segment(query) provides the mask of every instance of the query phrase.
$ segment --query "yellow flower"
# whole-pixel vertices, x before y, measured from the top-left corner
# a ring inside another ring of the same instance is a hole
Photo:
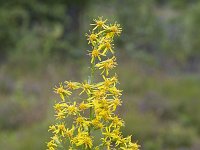
[[[112,135],[112,139],[113,141],[117,141],[121,139],[121,135],[120,128],[115,128],[114,130],[113,128]]]
[[[72,137],[74,133],[75,127],[73,125],[71,129],[67,128],[65,132],[65,135],[70,138],[72,138]]]
[[[57,127],[56,134],[60,133],[63,137],[64,137],[66,129],[64,123],[60,123],[62,124],[58,124]]]
[[[95,30],[98,28],[104,28],[104,30],[107,26],[105,24],[107,20],[108,19],[103,20],[103,17],[98,17],[98,19],[94,19],[95,24],[94,22],[94,24],[90,24],[96,26],[92,29]]]
[[[104,89],[102,88],[103,89],[98,89],[93,91],[92,96],[87,100],[96,99],[100,99],[106,95],[104,94],[106,94]]]
[[[59,142],[63,142],[61,141],[63,140],[59,139],[58,135],[53,135],[55,136],[51,137],[52,141],[53,139],[55,143],[59,146],[62,144]]]
[[[54,90],[55,93],[60,94],[61,99],[64,101],[64,99],[65,101],[64,96],[70,96],[71,95],[71,91],[64,89],[63,85],[62,84],[61,82],[59,85],[59,87],[55,87]]]
[[[96,99],[95,98],[92,102],[94,106],[94,111],[95,109],[96,113],[100,112],[98,110],[101,106],[102,105],[98,102],[100,101]]]
[[[101,73],[102,75],[105,71],[106,75],[108,75],[110,70],[112,70],[115,66],[116,68],[117,63],[114,61],[116,61],[116,57],[114,55],[112,58],[108,59],[97,64],[95,66],[99,68],[99,69],[103,69],[102,73]]]
[[[49,125],[49,130],[47,131],[52,131],[53,133],[56,132],[56,126],[54,125],[50,126]]]
[[[105,54],[110,51],[113,55],[114,53],[113,47],[115,45],[111,43],[112,41],[112,39],[106,38],[102,38],[101,40],[101,44],[100,48],[104,51],[101,53]]]
[[[122,90],[120,90],[113,86],[113,87],[109,89],[109,92],[113,94],[115,97],[121,96],[122,94],[121,95]]]
[[[99,101],[100,105],[100,107],[106,110],[109,108],[109,103],[107,99],[104,98]]]
[[[111,119],[112,121],[111,125],[116,128],[117,127],[125,126],[124,125],[124,121],[116,116]]]
[[[106,120],[106,121],[110,119],[111,118],[111,114],[110,110],[101,109],[101,112],[99,112],[98,116],[102,117],[102,119]]]
[[[118,105],[119,106],[120,106],[122,102],[121,101],[119,98],[115,97],[113,98],[115,99],[111,100],[111,105],[113,109],[113,111],[115,111]],[[117,95],[119,95],[118,93]]]
[[[68,107],[66,109],[67,114],[70,115],[76,115],[78,112],[78,108],[76,107],[76,103],[75,101],[72,105],[68,105]]]
[[[119,83],[117,75],[115,74],[110,80],[113,82],[114,86],[115,86],[116,83]]]
[[[106,138],[101,138],[102,142],[102,144],[106,146],[106,150],[111,150],[111,147],[110,149],[111,145],[111,140],[109,140]]]
[[[111,140],[113,135],[113,134],[110,127],[106,127],[105,129],[106,130],[101,133],[106,137],[104,137],[107,141],[107,139]]]
[[[111,142],[111,141],[114,142],[115,140],[116,145],[115,145],[116,147],[120,145],[122,142],[121,143],[122,136],[120,130],[120,128],[117,128],[111,129],[111,126],[107,127],[105,127],[102,133],[104,136],[104,138],[102,138],[104,144],[105,143],[109,145]]]
[[[71,94],[71,92],[65,89],[64,88],[61,82],[59,85],[59,87],[55,87],[54,89],[55,93],[60,94],[72,95]]]
[[[79,106],[79,110],[82,111],[83,111],[91,107],[93,105],[90,103],[84,103],[84,101],[80,103]]]
[[[122,31],[122,27],[121,29],[120,24],[118,24],[115,22],[112,26],[112,24],[106,29],[110,32],[107,33],[107,37],[113,37],[114,35],[118,35],[118,37],[121,33]]]
[[[119,144],[122,146],[120,148],[124,150],[127,150],[128,146],[128,145],[131,141],[131,136],[129,136],[125,138],[121,138],[118,142],[122,144]]]
[[[65,118],[66,116],[66,112],[67,114],[66,109],[64,109],[62,110],[57,111],[57,114],[55,115],[57,120],[58,118],[60,120]]]
[[[94,49],[88,54],[91,55],[92,59],[91,58],[91,63],[93,63],[96,57],[97,58],[98,58],[99,61],[101,61],[101,56],[106,56],[97,49]]]
[[[140,147],[141,146],[136,143],[134,143],[130,142],[128,148],[129,146],[129,150],[139,150]]]
[[[82,83],[81,88],[83,89],[81,93],[78,95],[80,95],[85,92],[88,94],[92,93],[91,92],[91,88],[92,90],[93,85],[86,83]]]
[[[97,40],[98,36],[98,35],[93,32],[91,33],[90,31],[90,34],[86,34],[86,35],[88,38],[87,37],[88,43],[89,45],[91,43],[93,46],[95,44],[98,39]]]
[[[78,89],[80,84],[77,82],[65,81],[65,83],[67,86],[67,88],[73,90]]]
[[[77,126],[84,127],[88,127],[90,123],[91,122],[87,121],[88,120],[84,117],[80,116],[76,118],[75,123],[76,121]]]
[[[77,136],[73,138],[72,143],[73,143],[77,146],[79,146],[84,145],[85,147],[85,149],[90,148],[92,147],[93,143],[92,144],[92,139],[88,134],[88,132],[86,132],[82,131],[82,133],[80,130]]]
[[[55,140],[52,140],[47,143],[48,150],[56,150],[54,149],[58,146],[57,145],[54,141]]]
[[[109,88],[113,83],[114,85],[115,87],[115,84],[114,84],[116,81],[112,79],[115,77],[111,78],[106,78],[104,75],[102,76],[104,80],[103,84],[104,86]]]
[[[55,111],[57,111],[57,112],[62,110],[62,109],[67,107],[68,105],[65,103],[56,103],[54,106]]]
[[[103,124],[100,122],[100,118],[98,117],[96,117],[96,118],[92,120],[92,124],[95,128],[96,129],[100,128],[101,130],[103,128]]]
[[[81,140],[83,141],[79,141],[79,142],[84,144],[86,149],[89,147],[90,148],[91,148],[93,144],[92,145],[92,140],[90,136],[86,136]]]

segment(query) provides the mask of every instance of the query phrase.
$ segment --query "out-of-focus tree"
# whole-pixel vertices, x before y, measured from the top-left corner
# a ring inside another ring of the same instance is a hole
[[[122,36],[120,45],[130,54],[134,56],[139,56],[144,59],[148,61],[153,57],[157,59],[160,65],[173,66],[167,63],[178,65],[184,65],[188,63],[196,64],[196,61],[194,62],[192,61],[199,59],[199,41],[197,27],[199,23],[199,6],[196,0],[191,1],[185,0],[181,1],[175,0],[171,1],[159,0],[148,0],[150,1],[142,0],[125,0],[127,1],[118,0],[117,3],[117,12],[120,22],[123,22],[124,30]]]
[[[90,0],[83,1],[81,0],[68,1],[63,0],[53,1],[52,0],[46,1],[33,0],[27,1],[24,0],[20,1],[14,0],[12,1],[0,1],[0,28],[1,26],[0,35],[0,43],[2,43],[0,47],[1,51],[1,60],[11,53],[16,53],[15,57],[19,57],[16,55],[21,54],[32,53],[31,56],[38,55],[48,55],[53,56],[55,52],[61,56],[72,55],[77,54],[73,52],[73,47],[78,45],[79,41],[79,31],[81,30],[80,21],[81,15],[83,14],[86,7]]]
[[[143,53],[153,53],[159,49],[160,49],[160,45],[162,38],[162,33],[160,24],[159,20],[155,17],[154,11],[155,5],[155,1],[153,0],[145,1],[147,0],[127,0],[125,1],[119,0],[117,5],[119,10],[121,11],[117,11],[119,16],[120,22],[123,22],[124,30],[122,36],[122,44],[129,53],[130,55],[131,53],[135,55]]]
[[[200,3],[197,3],[189,8],[185,13],[184,22],[184,33],[182,37],[182,48],[183,48],[185,52],[188,57],[188,59],[192,65],[196,65],[195,64],[200,62],[200,30],[198,30],[200,22]]]

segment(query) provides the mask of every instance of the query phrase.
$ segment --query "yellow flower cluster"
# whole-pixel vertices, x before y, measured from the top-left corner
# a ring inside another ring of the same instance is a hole
[[[114,57],[113,43],[114,37],[120,35],[122,30],[119,24],[116,23],[107,25],[107,20],[105,20],[101,17],[95,19],[93,24],[90,24],[95,28],[88,34],[86,34],[88,42],[92,47],[92,50],[88,52],[91,57],[91,75],[87,82],[80,83],[76,82],[66,81],[62,84],[61,82],[59,86],[54,88],[55,92],[61,97],[61,101],[60,101],[54,105],[56,119],[58,123],[49,127],[49,129],[53,134],[50,141],[47,145],[48,150],[55,150],[64,147],[64,149],[75,150],[83,149],[92,150],[131,150],[139,150],[140,146],[136,143],[131,142],[131,136],[123,137],[121,129],[124,125],[124,121],[115,114],[116,108],[122,104],[120,97],[122,91],[117,88],[118,80],[117,75],[112,73],[111,70],[117,66],[115,55]],[[94,145],[96,144],[93,132],[97,130],[102,134],[98,137],[102,142],[98,145]],[[81,101],[72,101],[72,93],[79,93],[78,96]],[[66,118],[70,118],[74,121],[71,125]],[[94,81],[98,78],[101,78],[100,82]],[[101,73],[97,75],[99,69]],[[63,146],[68,144],[68,148]]]

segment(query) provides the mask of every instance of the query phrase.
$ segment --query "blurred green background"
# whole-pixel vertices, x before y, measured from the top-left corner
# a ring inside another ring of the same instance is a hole
[[[118,21],[121,25],[123,29],[122,35],[117,40],[115,46],[117,50],[118,64],[117,72],[121,83],[119,88],[123,89],[123,105],[118,111],[126,123],[126,127],[123,129],[124,135],[133,134],[135,139],[142,146],[141,150],[200,150],[200,28],[200,0],[55,0],[9,0],[11,1],[0,0],[0,150],[39,150],[46,149],[46,143],[49,139],[48,126],[54,121],[52,105],[57,98],[53,92],[54,85],[65,80],[77,80],[82,81],[87,78],[89,59],[85,51],[89,49],[86,39],[85,34],[90,29],[89,25],[96,16],[103,16],[111,21]]]

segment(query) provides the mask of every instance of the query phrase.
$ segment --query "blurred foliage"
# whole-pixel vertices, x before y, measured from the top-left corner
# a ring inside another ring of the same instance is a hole
[[[75,79],[83,79],[87,74],[88,69],[83,69],[86,62],[84,61],[86,46],[86,42],[83,37],[90,21],[98,16],[103,16],[112,20],[118,20],[123,28],[123,34],[116,44],[120,56],[118,73],[121,83],[121,87],[124,91],[124,105],[117,111],[125,117],[126,127],[125,134],[133,134],[144,150],[178,150],[182,149],[199,150],[200,144],[200,91],[200,80],[199,76],[200,66],[200,30],[198,29],[200,24],[200,2],[196,0],[96,0],[72,0],[47,0],[40,1],[38,0],[20,0],[4,1],[0,0],[0,119],[0,146],[7,150],[13,149],[17,150],[30,149],[28,150],[45,149],[45,141],[47,141],[49,136],[47,132],[48,125],[53,122],[48,108],[53,106],[50,100],[55,98],[50,94],[55,83],[72,78]]]
[[[200,3],[194,0],[190,1],[186,0],[182,1],[176,0],[171,1],[159,0],[146,0],[106,1],[106,5],[103,1],[82,1],[78,0],[72,1],[66,1],[60,0],[56,1],[40,1],[36,0],[26,1],[11,1],[9,2],[1,1],[0,12],[0,28],[1,60],[8,59],[18,62],[18,60],[23,60],[26,62],[39,62],[43,60],[62,59],[68,57],[79,58],[83,53],[80,47],[85,47],[85,43],[80,36],[85,30],[85,27],[82,18],[89,18],[96,17],[96,15],[104,15],[105,17],[112,18],[114,14],[123,25],[123,36],[117,43],[131,55],[146,60],[147,58],[152,56],[164,65],[168,62],[167,61],[184,65],[189,62],[192,66],[196,61],[199,62],[200,53],[199,52],[199,41],[198,32]]]
[[[194,65],[196,62],[199,63],[200,54],[199,47],[199,41],[197,27],[200,23],[199,21],[198,23],[200,10],[198,1],[181,1],[175,0],[171,1],[139,0],[141,1],[133,0],[129,0],[125,1],[118,1],[117,8],[121,10],[117,12],[120,21],[123,22],[124,29],[123,36],[121,39],[121,46],[127,50],[129,54],[137,58],[139,56],[140,59],[144,59],[147,57],[143,57],[146,55],[151,57],[151,55],[157,59],[160,64],[172,62],[183,66],[187,63]],[[176,9],[175,5],[179,5],[184,7],[184,9]]]
[[[2,43],[0,47],[1,51],[1,60],[7,56],[11,57],[10,60],[18,62],[18,60],[23,60],[26,62],[37,62],[38,60],[51,58],[54,56],[64,59],[67,55],[74,56],[78,56],[83,53],[81,51],[75,50],[75,44],[79,43],[78,36],[79,38],[80,23],[80,19],[81,13],[85,6],[88,1],[64,1],[60,0],[55,2],[56,1],[44,1],[32,0],[30,1],[13,1],[7,2],[1,1],[0,12],[0,28],[1,26],[0,35],[0,43]]]

